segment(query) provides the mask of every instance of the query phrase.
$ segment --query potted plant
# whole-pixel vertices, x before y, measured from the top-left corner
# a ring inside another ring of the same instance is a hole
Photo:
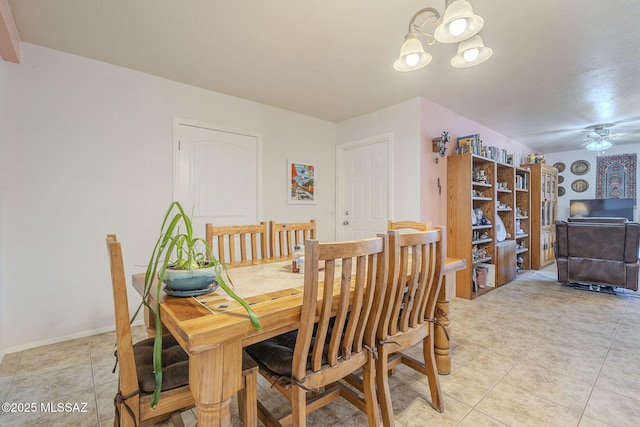
[[[161,285],[167,277],[171,276],[169,281],[174,287],[176,282],[174,276],[183,272],[192,277],[196,275],[195,289],[203,289],[215,280],[220,287],[231,297],[244,307],[248,313],[252,324],[257,330],[261,330],[261,325],[256,314],[244,300],[234,293],[231,287],[232,283],[225,266],[216,259],[209,244],[205,239],[194,237],[191,218],[187,215],[179,202],[174,201],[169,205],[162,223],[160,234],[152,252],[145,276],[145,282],[142,302],[133,317],[134,319],[143,305],[153,310],[155,314],[155,328],[154,355],[153,359],[156,383],[156,387],[151,402],[152,407],[156,407],[159,397],[163,377],[161,360],[162,340],[162,326],[159,306],[162,292]],[[157,282],[156,293],[156,304],[154,308],[150,307],[147,298],[153,286]],[[197,277],[204,271],[207,278]]]

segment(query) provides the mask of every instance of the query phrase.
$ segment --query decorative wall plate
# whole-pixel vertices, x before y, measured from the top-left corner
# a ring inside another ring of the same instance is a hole
[[[558,184],[560,184],[564,182],[564,177],[560,175],[558,177]]]
[[[572,173],[576,175],[582,175],[586,174],[589,171],[590,167],[590,163],[585,160],[578,160],[574,162],[573,162],[570,168]]]
[[[564,193],[566,192],[564,187],[562,186],[558,186],[558,196],[560,196],[560,197],[566,194]]]
[[[571,186],[572,190],[579,193],[586,191],[588,189],[589,185],[587,181],[582,179],[579,179],[572,182]]]
[[[553,164],[553,167],[557,169],[559,173],[563,172],[564,171],[566,166],[565,163],[561,162],[557,162]]]

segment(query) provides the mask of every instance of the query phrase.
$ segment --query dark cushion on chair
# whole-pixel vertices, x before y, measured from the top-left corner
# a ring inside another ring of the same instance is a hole
[[[177,342],[173,336],[168,334],[163,336],[162,345],[162,360],[163,370],[162,391],[167,390],[188,384],[189,374],[188,356]],[[135,344],[134,349],[135,359],[140,391],[144,393],[151,393],[154,391],[156,384],[153,366],[153,354],[154,338],[149,338]]]
[[[292,371],[293,354],[297,338],[298,331],[294,330],[246,347],[246,351],[261,367],[266,369],[273,374],[282,376],[291,377]],[[335,318],[330,318],[325,345],[328,345],[331,336]],[[317,325],[314,326],[314,335],[311,340],[310,349],[314,344]],[[309,354],[306,368],[311,369],[311,354]],[[327,363],[326,354],[322,354],[322,364]],[[349,317],[347,314],[347,322]]]
[[[292,331],[252,345],[246,348],[246,352],[261,366],[274,374],[291,377],[292,369],[293,353],[297,336],[297,331]]]

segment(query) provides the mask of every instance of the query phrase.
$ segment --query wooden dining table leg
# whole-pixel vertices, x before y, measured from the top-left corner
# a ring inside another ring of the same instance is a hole
[[[190,354],[189,363],[189,377],[190,387],[194,397],[198,414],[197,423],[198,427],[228,427],[232,425],[231,418],[231,402],[234,395],[242,386],[242,347],[239,342],[229,344],[204,351]]]
[[[451,302],[456,293],[456,271],[452,271],[445,274],[443,278],[444,282],[441,287],[436,306],[436,318],[447,331],[450,337],[451,332],[450,323],[450,308]],[[437,369],[439,374],[444,375],[450,374],[451,370],[451,360],[450,341],[441,326],[435,325],[434,336],[435,340],[434,344],[434,348]]]

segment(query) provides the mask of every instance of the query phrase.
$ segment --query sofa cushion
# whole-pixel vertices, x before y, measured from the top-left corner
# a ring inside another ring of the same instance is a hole
[[[567,250],[569,257],[575,256],[598,259],[624,261],[626,225],[622,224],[603,223],[599,224],[587,223],[572,223],[568,231]]]

